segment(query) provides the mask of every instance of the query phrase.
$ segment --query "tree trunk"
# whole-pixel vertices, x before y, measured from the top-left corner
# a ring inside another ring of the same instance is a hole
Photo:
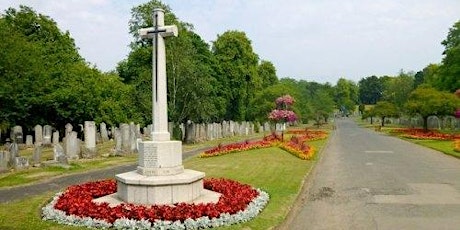
[[[381,126],[384,127],[384,122],[385,124],[384,120],[385,122],[385,116],[382,116],[382,119]]]

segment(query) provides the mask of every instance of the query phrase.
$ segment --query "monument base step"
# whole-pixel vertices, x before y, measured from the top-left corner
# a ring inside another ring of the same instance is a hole
[[[218,202],[221,195],[222,194],[209,190],[203,189],[202,192],[201,196],[198,197],[190,202],[188,202],[194,204],[207,203],[216,203]],[[116,193],[108,195],[93,200],[93,202],[98,203],[104,203],[104,202],[108,203],[110,207],[114,207],[121,204],[125,203],[127,203],[119,198],[117,193]]]

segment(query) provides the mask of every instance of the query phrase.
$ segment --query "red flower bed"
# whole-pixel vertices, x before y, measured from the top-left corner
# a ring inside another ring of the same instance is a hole
[[[449,134],[441,133],[435,130],[430,130],[426,131],[422,129],[414,128],[404,128],[400,129],[393,129],[390,133],[399,134],[404,137],[415,139],[419,139],[438,140],[452,140],[458,138],[460,138],[460,134],[455,135],[453,134]]]
[[[267,141],[263,140],[262,141],[258,141],[252,142],[247,141],[242,143],[235,143],[227,145],[219,145],[216,147],[212,149],[206,151],[199,155],[202,157],[210,157],[215,156],[222,155],[235,152],[245,151],[253,149],[272,147],[273,145],[271,141]]]
[[[319,130],[310,130],[304,129],[306,130],[288,130],[287,132],[288,134],[292,134],[301,135],[302,138],[306,141],[318,140],[323,139],[327,137],[327,133],[325,131]]]
[[[311,159],[314,155],[315,149],[304,142],[308,141],[317,140],[326,138],[328,134],[324,131],[318,130],[290,130],[286,132],[289,134],[298,134],[299,136],[294,135],[290,141],[286,142],[282,141],[284,140],[283,134],[279,135],[273,133],[269,135],[264,137],[262,141],[251,142],[247,141],[242,143],[237,143],[226,145],[219,145],[212,149],[208,150],[204,152],[199,156],[204,157],[209,157],[227,154],[230,153],[255,149],[262,148],[266,148],[270,147],[277,146],[290,153],[302,159],[306,160]]]
[[[308,138],[308,136],[302,136],[298,137],[296,136],[292,136],[290,141],[286,143],[281,144],[280,147],[281,148],[298,157],[302,159],[303,159],[307,160],[312,158],[314,154],[314,147],[310,146],[305,143]]]
[[[204,179],[204,188],[210,190],[221,193],[222,195],[217,203],[193,204],[180,203],[173,205],[156,205],[146,206],[130,204],[121,204],[111,208],[107,203],[98,204],[91,200],[103,196],[115,193],[117,188],[115,180],[107,180],[95,182],[91,182],[79,185],[71,186],[60,196],[54,208],[64,211],[68,215],[75,215],[81,217],[88,217],[107,221],[108,223],[112,223],[116,220],[122,218],[135,219],[139,220],[143,219],[148,220],[152,223],[157,220],[180,221],[182,222],[188,218],[195,219],[206,215],[210,218],[219,217],[221,213],[225,213],[234,214],[244,209],[253,199],[259,195],[258,191],[252,188],[248,185],[241,184],[235,181],[224,179]]]

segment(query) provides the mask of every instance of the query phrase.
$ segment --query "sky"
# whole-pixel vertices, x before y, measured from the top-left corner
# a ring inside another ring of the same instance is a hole
[[[444,47],[440,44],[447,36],[449,30],[460,18],[460,0],[454,0],[163,0],[180,20],[193,24],[196,33],[206,42],[211,45],[218,36],[229,30],[236,30],[245,32],[260,59],[270,61],[275,67],[279,78],[288,77],[310,81],[336,83],[339,78],[345,78],[356,82],[365,77],[373,75],[380,76],[386,75],[395,76],[401,71],[419,71],[431,63],[441,63]],[[0,0],[0,9],[2,13],[9,7],[17,8],[20,4],[32,7],[36,12],[52,17],[62,31],[69,31],[83,57],[102,71],[114,70],[118,62],[126,58],[130,51],[129,44],[133,39],[128,30],[128,23],[131,17],[131,8],[149,1],[141,0]]]

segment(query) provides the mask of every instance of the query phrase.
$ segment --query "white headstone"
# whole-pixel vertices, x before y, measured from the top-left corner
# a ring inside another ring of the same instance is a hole
[[[65,126],[65,137],[67,137],[73,130],[73,126],[69,123],[68,122]]]
[[[96,150],[96,126],[94,121],[85,121],[84,124],[84,134],[85,148],[90,151],[93,152],[97,151]]]
[[[131,147],[130,138],[130,128],[128,124],[122,123],[121,125],[120,123],[120,128],[122,144],[122,148],[124,152],[130,152]]]
[[[55,144],[59,144],[59,138],[60,140],[59,131],[55,131],[54,133],[53,131],[52,139],[52,143]]]
[[[101,123],[100,124],[100,130],[102,142],[106,142],[109,141],[109,138],[106,124],[103,122]]]
[[[11,137],[12,141],[18,143],[18,144],[22,144],[24,142],[23,137],[23,131],[21,126],[14,126],[11,133]]]
[[[68,158],[71,159],[78,159],[81,150],[80,147],[80,141],[77,136],[77,132],[73,131],[71,131],[65,139],[65,152]]]
[[[45,125],[43,128],[43,144],[46,145],[51,145],[52,137],[52,127],[49,125]]]
[[[26,146],[28,147],[32,147],[34,145],[33,142],[33,136],[31,135],[26,135]]]
[[[36,144],[40,144],[40,146],[43,142],[43,130],[41,125],[37,125],[34,127],[35,137],[35,142]]]

